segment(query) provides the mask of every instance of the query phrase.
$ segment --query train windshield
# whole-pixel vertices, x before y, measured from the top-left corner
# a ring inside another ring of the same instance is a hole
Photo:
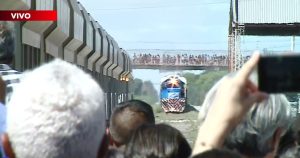
[[[185,84],[181,81],[177,79],[169,79],[167,80],[161,84],[161,89],[172,88],[182,88],[184,85]]]

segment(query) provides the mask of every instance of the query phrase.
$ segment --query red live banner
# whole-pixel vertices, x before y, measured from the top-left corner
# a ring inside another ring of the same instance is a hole
[[[0,21],[57,21],[57,11],[51,10],[18,10],[20,11],[14,10],[1,10],[0,13]]]

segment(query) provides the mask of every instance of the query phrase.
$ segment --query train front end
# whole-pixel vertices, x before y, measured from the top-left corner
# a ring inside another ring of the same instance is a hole
[[[186,83],[186,79],[183,77],[178,76],[180,75],[171,75],[164,77],[161,79],[161,83],[160,98],[162,108],[166,113],[169,112],[183,112],[187,103],[187,96]]]

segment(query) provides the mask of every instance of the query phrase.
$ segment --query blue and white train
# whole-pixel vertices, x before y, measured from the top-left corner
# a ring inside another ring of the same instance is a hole
[[[163,77],[161,80],[160,98],[162,109],[166,112],[183,112],[187,103],[187,87],[186,89],[187,82],[185,78],[178,75],[170,75]]]

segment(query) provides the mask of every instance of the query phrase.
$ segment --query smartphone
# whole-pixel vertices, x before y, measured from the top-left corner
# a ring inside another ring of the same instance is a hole
[[[271,93],[275,93],[296,92],[300,92],[300,54],[298,55],[279,55],[265,56],[261,56],[259,61],[257,70],[258,72],[258,84],[259,90],[264,92]]]

